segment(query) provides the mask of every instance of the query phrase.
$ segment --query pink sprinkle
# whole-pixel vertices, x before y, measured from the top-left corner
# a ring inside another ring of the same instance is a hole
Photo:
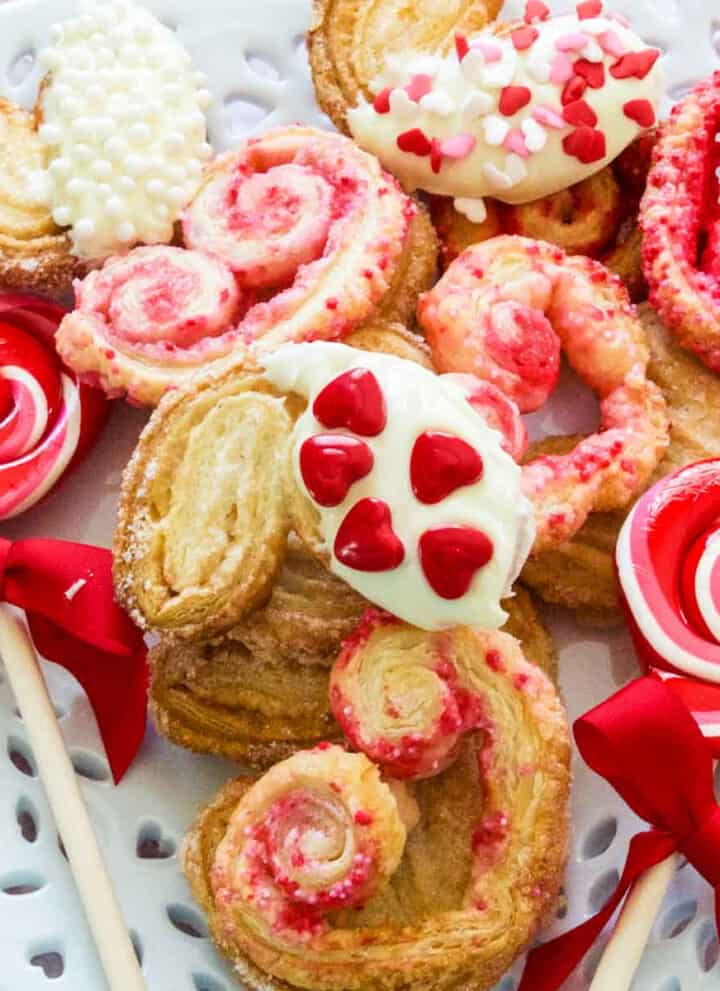
[[[586,47],[590,40],[589,36],[580,32],[572,32],[558,38],[555,43],[555,47],[561,52],[572,51],[579,51]]]
[[[615,31],[609,30],[598,36],[597,40],[600,46],[606,54],[619,58],[625,53],[626,49],[623,43]]]
[[[567,125],[561,114],[556,111],[552,108],[545,105],[539,105],[533,110],[533,114],[534,119],[544,126],[557,129],[562,129]]]
[[[609,18],[615,21],[624,27],[629,28],[631,27],[630,21],[623,15],[619,13],[609,13]]]
[[[454,159],[461,160],[467,157],[474,149],[476,145],[476,138],[468,134],[460,134],[443,141],[441,145],[441,151],[443,156]]]
[[[550,73],[550,81],[556,85],[562,85],[572,78],[574,71],[573,65],[569,57],[563,53],[559,53],[552,62]]]
[[[428,94],[432,89],[432,78],[426,74],[417,74],[412,77],[409,83],[405,88],[408,97],[415,102],[419,102],[422,97]]]
[[[514,152],[521,157],[526,158],[530,156],[530,152],[527,146],[524,134],[521,130],[515,129],[509,132],[503,143],[503,147],[508,150]]]
[[[488,64],[497,62],[502,59],[502,47],[495,43],[483,40],[474,41],[471,47],[480,51],[483,56],[484,61]]]

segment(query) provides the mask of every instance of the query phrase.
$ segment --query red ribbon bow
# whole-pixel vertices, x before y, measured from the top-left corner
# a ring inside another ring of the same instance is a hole
[[[577,721],[574,728],[577,745],[586,763],[613,786],[624,800],[653,830],[636,835],[631,842],[623,874],[613,895],[600,913],[580,926],[530,953],[519,991],[555,991],[571,973],[601,933],[635,881],[648,870],[678,850],[716,889],[716,919],[720,931],[720,809],[714,797],[712,756],[703,735],[685,706],[666,684],[651,677],[637,679]]]
[[[0,599],[26,611],[28,623],[36,648],[46,658],[64,667],[76,677],[87,694],[94,710],[115,782],[119,782],[137,753],[145,733],[147,680],[146,649],[142,634],[122,609],[114,603],[111,551],[66,541],[30,539],[13,542],[0,538]]]

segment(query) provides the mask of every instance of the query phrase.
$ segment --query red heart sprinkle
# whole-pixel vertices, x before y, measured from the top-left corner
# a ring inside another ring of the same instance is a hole
[[[528,25],[518,29],[512,33],[511,38],[514,46],[517,51],[523,51],[529,49],[534,43],[539,35],[539,31],[534,27]]]
[[[598,119],[597,115],[591,106],[584,100],[579,100],[566,105],[563,109],[563,116],[566,121],[574,126],[587,125],[593,127],[598,123]]]
[[[524,86],[505,86],[502,91],[499,103],[500,112],[504,115],[510,117],[526,106],[530,102],[532,94],[529,88]]]
[[[431,151],[431,142],[420,128],[414,128],[410,130],[402,133],[397,138],[397,144],[401,151],[414,154],[418,156],[423,157],[430,155]]]
[[[573,68],[576,74],[585,80],[592,89],[599,89],[603,87],[605,83],[605,68],[603,63],[592,62],[586,59],[579,59],[574,62]]]
[[[411,79],[407,86],[405,86],[405,91],[411,100],[418,102],[432,90],[432,77],[426,74],[416,74]]]
[[[442,165],[443,157],[441,147],[441,143],[439,139],[433,137],[431,144],[431,166],[432,170],[436,175],[440,172]]]
[[[577,14],[580,20],[590,19],[600,16],[603,11],[603,5],[601,0],[586,0],[577,5]]]
[[[587,89],[587,81],[581,76],[575,75],[567,82],[563,90],[561,101],[563,105],[575,102],[583,97]]]
[[[356,368],[343,373],[328,384],[316,397],[313,407],[313,413],[320,423],[327,428],[344,428],[362,436],[378,436],[383,430],[387,421],[385,401],[380,385],[371,371],[363,368]]]
[[[583,164],[590,164],[603,159],[606,155],[606,141],[604,132],[585,126],[581,126],[563,139],[563,147],[567,155],[578,158]]]
[[[300,468],[303,479],[312,497],[319,505],[327,507],[337,506],[345,499],[352,484],[369,474],[374,464],[374,458],[371,450],[365,442],[353,437],[331,434],[312,436],[303,443],[300,453]]]
[[[390,112],[390,96],[392,91],[392,87],[386,87],[377,94],[373,103],[374,110],[379,114],[386,114]]]
[[[425,432],[418,437],[413,447],[410,464],[411,485],[416,498],[422,503],[432,505],[440,502],[458,488],[472,484],[480,479],[483,473],[483,462],[481,457],[470,444],[458,437],[440,432]]]
[[[525,10],[524,19],[527,23],[531,23],[536,20],[544,21],[548,19],[550,15],[550,8],[540,0],[528,0]]]
[[[641,80],[645,78],[653,67],[661,52],[657,49],[646,49],[639,52],[631,52],[627,53],[611,66],[610,71],[614,78],[621,79],[633,77]]]
[[[450,526],[425,531],[420,538],[419,550],[422,569],[431,587],[442,598],[450,600],[461,598],[468,590],[477,571],[492,559],[494,548],[492,541],[482,530],[461,526]]]
[[[623,111],[626,117],[634,121],[640,126],[644,128],[648,128],[654,125],[656,118],[655,111],[651,102],[646,99],[637,99],[626,102],[623,107]]]
[[[366,498],[359,501],[347,514],[337,533],[334,545],[334,552],[337,559],[348,567],[362,572],[375,572],[391,570],[399,566],[405,558],[404,547],[392,528],[392,515],[389,507],[383,500]]]
[[[457,56],[459,61],[462,61],[468,53],[470,47],[465,35],[456,32],[455,39],[455,45]]]

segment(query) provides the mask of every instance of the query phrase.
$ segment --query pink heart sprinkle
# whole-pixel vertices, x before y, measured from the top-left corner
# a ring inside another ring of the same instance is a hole
[[[562,85],[568,81],[574,74],[574,70],[572,62],[568,56],[563,53],[559,53],[552,63],[550,73],[550,81],[556,85]]]
[[[525,136],[522,131],[515,129],[509,132],[503,144],[503,148],[515,153],[521,157],[526,158],[530,156],[530,152],[527,146]]]
[[[558,38],[555,42],[555,48],[562,52],[571,51],[581,51],[591,40],[588,35],[580,32],[572,32]]]
[[[483,57],[484,61],[488,64],[497,62],[501,60],[503,54],[501,46],[497,44],[483,40],[479,40],[472,43],[472,48],[480,51]]]
[[[419,102],[421,98],[431,92],[432,88],[432,78],[426,74],[417,74],[412,77],[408,85],[404,87],[409,98],[415,102]]]
[[[597,40],[600,46],[605,53],[614,57],[620,57],[625,54],[626,48],[616,32],[612,30],[608,30],[598,36]]]
[[[567,125],[562,115],[552,108],[545,105],[539,105],[533,111],[533,118],[541,124],[551,128],[562,129]]]
[[[467,157],[474,149],[476,145],[476,138],[468,134],[460,134],[443,141],[440,147],[441,152],[443,156],[457,160],[461,160]]]

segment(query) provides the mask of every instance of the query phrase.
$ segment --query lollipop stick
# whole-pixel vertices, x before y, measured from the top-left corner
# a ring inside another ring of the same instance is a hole
[[[59,833],[63,843],[111,991],[147,991],[131,940],[114,893],[60,730],[35,652],[25,627],[5,605],[0,604],[0,648],[9,680],[28,733],[37,765]]]
[[[636,882],[626,900],[612,935],[598,966],[589,991],[628,991],[631,985],[649,938],[651,930],[677,866],[678,857],[674,854],[666,860],[649,870]]]

